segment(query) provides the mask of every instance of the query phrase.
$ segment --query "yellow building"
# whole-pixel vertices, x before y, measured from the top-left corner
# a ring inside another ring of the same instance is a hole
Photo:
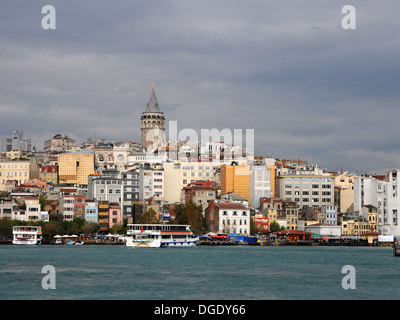
[[[59,175],[59,183],[64,183],[84,185],[88,185],[88,176],[95,173],[94,166],[94,152],[82,151],[81,152],[60,154],[58,155]]]
[[[36,162],[30,161],[19,161],[17,160],[13,161],[0,161],[0,191],[4,191],[7,180],[16,180],[18,184],[22,184],[31,179],[38,178],[39,176],[38,172],[38,168]]]
[[[250,166],[244,165],[225,165],[225,164],[221,166],[221,194],[225,194],[230,192],[234,192],[243,197],[249,200],[249,182]]]

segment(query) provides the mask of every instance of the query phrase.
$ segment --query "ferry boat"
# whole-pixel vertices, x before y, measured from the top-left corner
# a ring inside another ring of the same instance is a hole
[[[13,238],[12,243],[18,245],[40,245],[42,242],[42,234],[41,227],[39,226],[14,226],[13,229]]]
[[[170,247],[195,246],[200,239],[192,233],[189,225],[149,224],[127,224],[128,227],[126,241],[126,245],[130,247]]]

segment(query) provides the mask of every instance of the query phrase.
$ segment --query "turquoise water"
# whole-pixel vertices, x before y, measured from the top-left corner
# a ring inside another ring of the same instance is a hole
[[[400,257],[394,257],[390,247],[277,247],[245,246],[179,248],[131,248],[123,246],[81,246],[77,247],[44,245],[31,247],[2,245],[0,249],[0,300],[72,299],[107,300],[118,299],[151,300],[222,300],[233,299],[250,300],[321,299],[325,300],[372,299],[400,299]],[[342,279],[347,275],[341,273],[344,265],[353,265],[356,272],[356,289],[343,290]],[[55,283],[56,289],[42,289],[42,280],[46,275],[40,271],[44,265],[53,265],[56,271]]]

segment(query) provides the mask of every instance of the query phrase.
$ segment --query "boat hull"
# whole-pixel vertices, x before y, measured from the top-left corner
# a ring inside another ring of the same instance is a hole
[[[12,239],[12,244],[17,245],[39,245],[41,244],[41,240],[32,239],[24,240],[20,240],[14,239],[13,241]]]

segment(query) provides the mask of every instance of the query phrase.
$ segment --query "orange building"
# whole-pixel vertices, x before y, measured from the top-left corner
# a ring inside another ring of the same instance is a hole
[[[224,194],[234,192],[239,195],[249,200],[249,181],[250,167],[246,165],[225,165],[225,164],[221,166],[221,193]]]

